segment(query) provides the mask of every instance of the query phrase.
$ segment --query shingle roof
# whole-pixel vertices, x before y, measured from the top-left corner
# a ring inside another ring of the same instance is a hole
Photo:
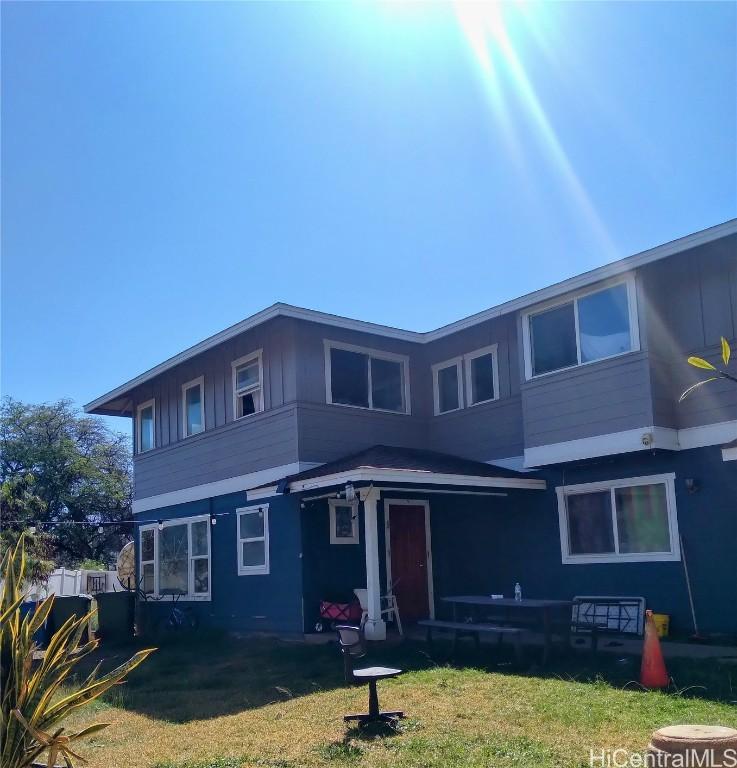
[[[538,477],[533,473],[525,473],[447,454],[428,450],[380,445],[376,445],[362,451],[285,478],[289,483],[358,470],[374,469],[405,470],[440,474],[490,478],[509,478],[530,479]],[[261,487],[271,487],[274,483],[269,483]]]

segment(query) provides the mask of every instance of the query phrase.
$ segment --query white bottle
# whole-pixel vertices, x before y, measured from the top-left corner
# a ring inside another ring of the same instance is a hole
[[[519,582],[516,582],[514,588],[514,598],[517,602],[522,600],[522,590]]]

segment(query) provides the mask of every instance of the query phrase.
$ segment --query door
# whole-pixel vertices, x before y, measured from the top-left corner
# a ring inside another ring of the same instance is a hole
[[[426,507],[421,504],[389,504],[389,550],[391,566],[391,581],[393,585],[401,620],[411,622],[430,616],[428,579],[429,567],[427,554],[428,546],[428,539],[426,535]]]

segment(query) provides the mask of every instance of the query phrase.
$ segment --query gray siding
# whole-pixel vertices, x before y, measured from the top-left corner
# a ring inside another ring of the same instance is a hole
[[[430,426],[430,447],[434,450],[457,455],[466,458],[482,461],[522,456],[524,448],[523,438],[521,397],[519,395],[509,398],[503,398],[498,401],[435,417]]]
[[[493,344],[497,345],[499,384],[499,401],[465,408],[451,413],[430,417],[429,444],[432,449],[482,461],[518,456],[523,453],[523,428],[520,392],[520,362],[515,315],[506,315],[469,328],[429,344],[425,352],[426,372],[432,386],[431,366]],[[432,415],[432,400],[429,409]],[[465,387],[465,369],[463,373]]]
[[[296,330],[296,342],[299,449],[300,461],[324,463],[377,444],[416,447],[426,444],[428,405],[431,395],[424,369],[421,345],[358,332],[310,323],[302,323]],[[367,348],[409,356],[410,400],[410,414],[394,414],[326,403],[325,354],[324,343],[326,339]]]
[[[157,449],[135,458],[136,495],[137,499],[298,461],[323,463],[379,443],[432,449],[484,461],[521,455],[528,448],[655,425],[679,429],[737,418],[737,388],[728,382],[711,384],[679,405],[678,395],[702,374],[686,364],[686,355],[694,354],[718,361],[720,336],[737,339],[737,235],[649,264],[636,272],[641,351],[524,382],[520,315],[512,314],[491,319],[424,345],[290,318],[276,318],[192,359],[132,392],[133,406],[155,397]],[[401,415],[326,404],[324,339],[405,355],[409,358],[411,415]],[[493,344],[497,344],[500,400],[434,417],[431,366]],[[263,352],[265,412],[233,423],[231,362],[260,348]],[[182,440],[181,384],[201,376],[205,379],[206,433]]]
[[[409,357],[411,412],[413,416],[423,417],[432,412],[432,389],[426,373],[422,349],[422,345],[365,333],[311,323],[299,323],[295,333],[297,376],[297,398],[300,402],[313,403],[326,403],[325,363],[324,341],[329,340],[401,355]]]
[[[655,425],[675,428],[684,428],[737,419],[737,388],[729,382],[713,382],[680,403],[679,396],[690,385],[708,376],[708,372],[695,369],[686,363],[686,356],[694,355],[706,358],[716,365],[720,365],[720,337],[737,340],[737,237],[733,236],[683,253],[666,260],[649,265],[641,270],[641,279],[646,297],[647,328],[650,351],[650,371]]]
[[[378,444],[406,447],[427,447],[427,420],[420,417],[369,411],[364,409],[312,403],[300,403],[298,407],[299,451],[300,460],[308,462],[327,462]]]
[[[532,447],[633,429],[652,424],[652,408],[647,352],[637,352],[535,379],[522,385],[522,406],[524,422],[525,446]]]
[[[135,499],[143,498],[229,478],[297,461],[297,430],[296,409],[293,404],[248,417],[248,422],[234,422],[190,438],[176,445],[159,448],[141,455],[135,459]]]
[[[229,341],[192,359],[133,391],[132,395],[134,412],[137,405],[155,397],[156,403],[156,447],[162,447],[182,441],[182,385],[201,376],[205,379],[205,410],[206,432],[233,421],[232,361],[262,348],[265,411],[294,401],[296,394],[296,380],[294,342],[294,320],[279,318]]]

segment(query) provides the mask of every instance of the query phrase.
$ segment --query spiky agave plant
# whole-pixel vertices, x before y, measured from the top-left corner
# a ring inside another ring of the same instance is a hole
[[[70,692],[63,695],[59,691],[78,663],[97,647],[97,639],[80,646],[80,641],[89,616],[70,617],[51,637],[43,658],[34,663],[34,634],[45,622],[53,605],[54,595],[50,596],[38,605],[35,611],[22,618],[20,606],[24,599],[23,586],[26,566],[23,536],[15,547],[8,549],[3,557],[1,569],[4,581],[0,598],[0,765],[4,768],[26,768],[47,752],[47,767],[52,768],[60,757],[68,768],[73,768],[75,760],[85,760],[71,749],[74,743],[106,727],[109,723],[94,724],[74,733],[69,733],[60,725],[67,716],[122,681],[126,674],[140,664],[154,649],[140,650],[126,662],[107,674],[99,676],[100,665]]]

